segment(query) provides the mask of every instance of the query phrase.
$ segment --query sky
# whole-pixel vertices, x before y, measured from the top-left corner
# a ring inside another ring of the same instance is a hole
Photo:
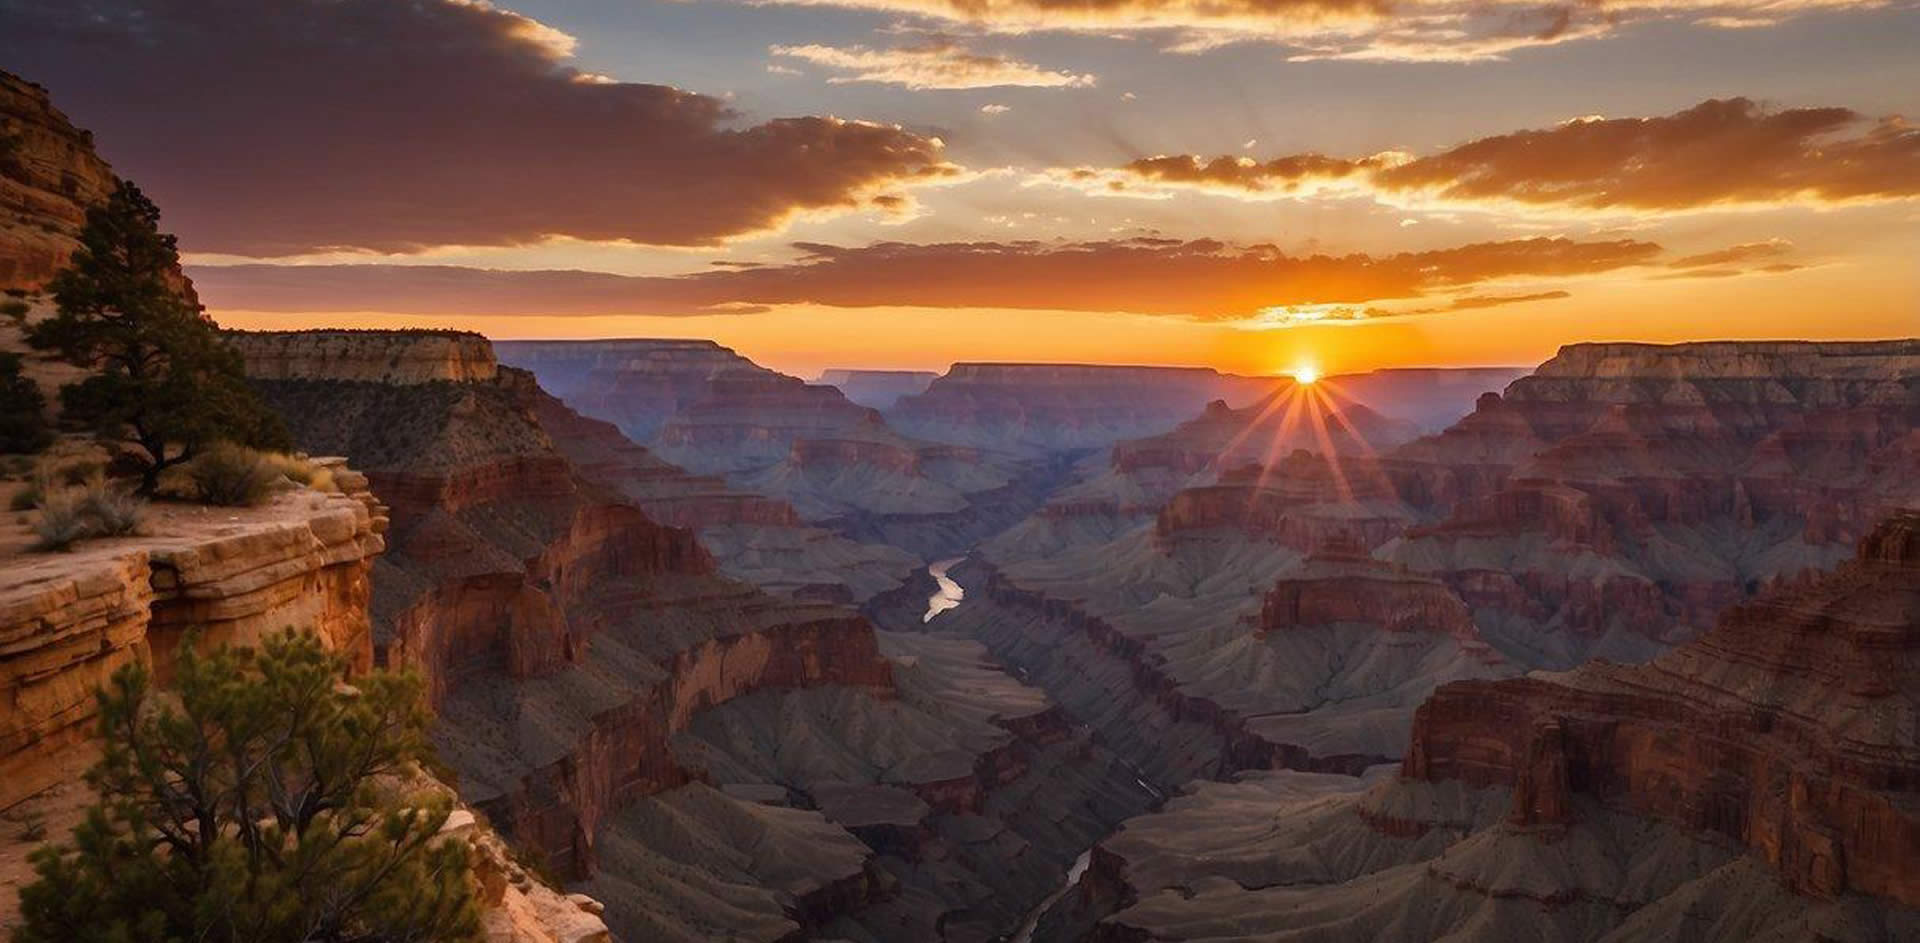
[[[711,337],[767,365],[809,377],[828,367],[943,369],[959,359],[1201,364],[1241,373],[1348,372],[1391,366],[1533,364],[1573,341],[1920,335],[1920,127],[1920,5],[1910,0],[1101,0],[0,0],[0,66],[44,85],[117,170],[156,198],[209,311],[228,327],[460,327],[497,337]]]

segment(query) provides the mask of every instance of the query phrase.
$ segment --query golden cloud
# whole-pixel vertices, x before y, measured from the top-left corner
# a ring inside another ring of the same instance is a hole
[[[1197,52],[1237,42],[1274,42],[1293,48],[1293,59],[1342,59],[1467,62],[1501,58],[1513,51],[1606,36],[1642,23],[1680,21],[1706,28],[1752,28],[1786,21],[1807,12],[1869,9],[1886,5],[1885,0],[1581,0],[1542,3],[1537,0],[1099,0],[994,0],[757,0],[763,2],[882,11],[989,31],[1020,34],[1040,31],[1143,32],[1170,34],[1174,51]]]
[[[1920,130],[1898,115],[1875,119],[1838,107],[1770,109],[1745,98],[1708,101],[1669,116],[1646,118],[1580,118],[1546,129],[1520,131],[1477,139],[1425,157],[1395,151],[1355,159],[1303,153],[1262,161],[1240,157],[1156,156],[1113,169],[1077,168],[1052,171],[1042,179],[1102,194],[1161,196],[1171,189],[1191,189],[1252,199],[1290,199],[1326,194],[1368,196],[1391,205],[1577,214],[1659,214],[1735,207],[1848,204],[1920,198]]]
[[[1655,263],[1663,250],[1652,242],[1532,238],[1392,254],[1292,255],[1271,246],[1142,237],[1098,242],[974,242],[927,244],[882,243],[861,247],[800,244],[804,256],[787,264],[734,266],[683,276],[630,276],[578,271],[507,271],[439,266],[338,265],[288,266],[196,266],[190,270],[202,297],[215,309],[265,311],[375,311],[406,314],[517,315],[695,315],[787,304],[1064,310],[1131,313],[1210,320],[1299,321],[1376,315],[1369,302],[1409,298],[1511,278],[1546,278],[1588,275]]]
[[[1096,76],[1048,69],[1008,57],[974,53],[953,39],[937,36],[912,45],[888,49],[875,49],[864,46],[778,45],[769,48],[773,55],[805,62],[844,74],[828,79],[831,84],[859,83],[893,84],[916,90],[973,89],[1012,86],[1039,87],[1090,87],[1096,83]]]

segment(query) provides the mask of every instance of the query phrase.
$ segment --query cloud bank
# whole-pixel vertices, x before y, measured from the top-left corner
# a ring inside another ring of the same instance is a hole
[[[1063,310],[1132,313],[1228,322],[1290,307],[1360,305],[1516,277],[1543,278],[1588,275],[1652,263],[1663,253],[1659,245],[1635,240],[1579,241],[1562,238],[1512,240],[1385,255],[1290,255],[1271,245],[1232,245],[1218,241],[1136,238],[1093,242],[970,242],[927,244],[881,243],[858,248],[802,243],[803,257],[787,265],[732,265],[686,276],[629,276],[577,271],[506,271],[440,266],[200,266],[189,269],[203,298],[215,309],[297,312],[369,311],[440,315],[694,315],[756,310],[783,304]]]
[[[1243,157],[1155,156],[1110,169],[1084,167],[1053,171],[1046,179],[1098,193],[1158,195],[1172,189],[1196,190],[1251,199],[1362,195],[1396,205],[1580,214],[1659,214],[1732,207],[1847,204],[1920,198],[1920,130],[1898,115],[1874,119],[1839,107],[1771,109],[1747,99],[1710,100],[1672,115],[1651,118],[1575,119],[1551,128],[1519,131],[1476,139],[1429,156],[1392,152],[1356,158],[1299,153],[1260,162]]]
[[[514,245],[557,236],[663,245],[704,245],[777,228],[798,214],[902,207],[902,187],[951,175],[938,140],[890,126],[813,115],[749,123],[719,99],[663,85],[628,83],[582,72],[568,65],[573,39],[528,18],[471,0],[17,0],[0,4],[0,64],[50,88],[79,125],[95,130],[119,171],[139,181],[167,210],[167,221],[190,250],[265,257],[342,249],[405,252],[441,245]]]
[[[1068,88],[1090,87],[1096,83],[1096,76],[1052,70],[1008,57],[975,53],[949,37],[933,37],[923,42],[889,49],[875,49],[860,45],[841,47],[814,44],[771,46],[769,52],[775,56],[803,61],[841,74],[827,80],[835,85],[855,82],[893,84],[916,90],[955,90],[1014,86]]]

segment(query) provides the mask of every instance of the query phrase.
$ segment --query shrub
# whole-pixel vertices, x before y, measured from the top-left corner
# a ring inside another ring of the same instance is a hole
[[[183,468],[191,493],[180,496],[219,506],[255,506],[268,500],[282,479],[319,491],[335,492],[339,491],[330,470],[316,465],[303,457],[274,452],[264,452],[228,443],[220,443],[193,459]]]
[[[187,474],[194,486],[196,499],[208,504],[233,507],[253,506],[263,503],[270,497],[277,473],[258,451],[227,443],[220,443],[193,459],[187,466]]]
[[[95,522],[98,536],[122,536],[136,534],[143,524],[147,507],[146,502],[135,495],[112,486],[102,479],[91,483],[81,491],[80,510]]]
[[[33,548],[43,552],[69,550],[78,541],[103,537],[131,535],[138,532],[145,519],[146,501],[116,487],[98,473],[82,486],[63,486],[46,481],[39,483],[38,502],[40,516],[32,528],[39,539]]]
[[[62,489],[41,497],[39,503],[40,515],[32,528],[38,539],[33,549],[44,552],[65,551],[80,541],[96,536],[95,523],[83,510],[81,498],[76,489]]]
[[[175,691],[159,696],[139,661],[118,670],[99,697],[100,760],[86,776],[98,796],[67,845],[45,846],[32,854],[37,880],[22,889],[14,943],[101,943],[136,940],[255,941],[468,941],[478,939],[479,923],[466,842],[439,838],[452,806],[448,798],[409,798],[388,784],[428,752],[423,687],[418,675],[370,672],[343,686],[344,659],[327,652],[312,632],[267,637],[258,649],[223,648],[203,656],[188,641],[175,665]]]

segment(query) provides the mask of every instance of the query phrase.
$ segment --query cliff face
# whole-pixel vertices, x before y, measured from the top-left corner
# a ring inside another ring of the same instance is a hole
[[[311,629],[362,669],[372,662],[372,642],[368,612],[370,570],[383,545],[384,509],[361,489],[350,495],[296,492],[256,509],[162,508],[148,529],[158,536],[89,541],[69,554],[30,554],[0,561],[0,795],[3,809],[74,773],[89,760],[80,746],[93,736],[94,690],[124,663],[148,661],[164,683],[185,633],[198,630],[203,644],[248,644],[288,626]],[[335,478],[350,487],[364,479],[338,465]]]
[[[1798,892],[1828,897],[1852,890],[1920,908],[1920,879],[1911,868],[1920,843],[1920,597],[1920,511],[1892,517],[1861,542],[1857,556],[1832,575],[1733,609],[1705,636],[1641,666],[1592,663],[1552,678],[1447,685],[1420,711],[1403,775],[1415,779],[1513,787],[1512,821],[1522,824],[1567,825],[1575,816],[1574,795],[1590,796],[1690,831],[1715,833],[1738,842],[1776,869],[1785,883]]]
[[[38,291],[66,263],[78,245],[77,237],[89,206],[103,201],[112,193],[116,179],[109,166],[93,151],[91,134],[75,128],[52,104],[45,89],[0,69],[0,289]]]
[[[253,382],[287,419],[302,445],[363,455],[369,479],[393,506],[392,546],[375,576],[376,649],[384,662],[422,667],[438,707],[441,751],[460,773],[464,796],[563,873],[582,877],[595,869],[594,840],[609,817],[631,801],[696,779],[667,743],[697,709],[767,686],[847,685],[884,693],[891,683],[867,625],[829,610],[784,603],[718,577],[714,562],[690,532],[658,524],[626,499],[582,476],[541,426],[539,390],[523,372],[495,370],[483,342],[458,344],[464,369],[483,380],[437,383],[369,379],[365,363],[405,362],[420,336],[398,333],[384,357],[370,347],[381,335],[361,335],[365,357],[260,360],[274,372]],[[250,343],[279,351],[313,335],[255,335]],[[309,365],[295,378],[280,369],[289,362]],[[531,726],[515,717],[544,717]]]
[[[464,382],[492,380],[498,369],[487,340],[477,334],[454,332],[408,332],[404,333],[317,330],[290,332],[228,332],[226,341],[242,353],[248,375],[265,381],[323,377],[333,380],[413,384],[441,381]]]
[[[599,341],[502,341],[495,347],[501,362],[535,373],[542,386],[583,413],[614,423],[628,437],[643,443],[651,441],[667,418],[706,396],[710,383],[718,379],[763,377],[774,374],[729,349],[705,340],[622,339]]]
[[[1466,936],[1522,939],[1903,940],[1920,931],[1912,864],[1920,850],[1920,718],[1920,513],[1907,510],[1878,526],[1835,573],[1734,609],[1709,633],[1643,666],[1593,662],[1571,672],[1444,685],[1418,713],[1412,745],[1396,776],[1381,770],[1369,783],[1289,772],[1253,775],[1231,784],[1207,784],[1104,842],[1070,916],[1095,939],[1348,938],[1414,941]]]
[[[1439,521],[1413,529],[1389,554],[1400,563],[1438,574],[1519,632],[1542,626],[1575,642],[1547,642],[1538,653],[1547,664],[1570,664],[1597,644],[1616,656],[1638,658],[1704,629],[1720,609],[1768,583],[1831,564],[1877,518],[1919,497],[1920,341],[1850,344],[1575,345],[1479,408],[1457,433],[1395,452],[1405,464],[1391,472],[1416,485],[1402,492],[1444,493],[1454,500]],[[1472,477],[1428,475],[1425,470],[1452,462]],[[1654,646],[1597,643],[1608,636],[1650,639]],[[1614,563],[1600,573],[1587,562],[1597,558]]]
[[[1219,374],[1211,369],[1060,364],[957,363],[920,394],[901,399],[889,413],[889,420],[910,435],[1026,454],[1107,446],[1121,440],[1164,432],[1193,415],[1211,400],[1223,399],[1237,405],[1249,402],[1272,389],[1275,381]]]

